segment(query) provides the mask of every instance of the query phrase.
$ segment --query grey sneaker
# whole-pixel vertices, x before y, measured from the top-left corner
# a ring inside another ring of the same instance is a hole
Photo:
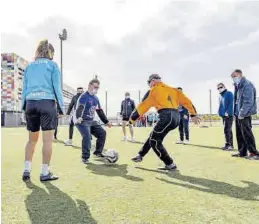
[[[23,174],[22,179],[24,182],[30,181],[30,172],[25,170]]]
[[[82,159],[82,163],[84,164],[88,164],[89,162],[89,160],[87,159]]]
[[[223,150],[228,151],[233,151],[234,148],[232,146],[228,146]]]
[[[177,168],[177,166],[173,163],[169,165],[165,165],[165,169],[168,170],[176,170]]]
[[[143,160],[142,156],[138,155],[136,157],[132,158],[132,161],[137,162],[141,162]]]
[[[259,160],[259,155],[255,155],[253,156],[252,156],[246,159],[253,160]]]
[[[53,176],[53,172],[52,174],[50,171],[48,175],[45,175],[41,174],[40,177],[40,181],[43,181],[41,182],[46,181],[51,181],[59,179],[60,178],[54,175]]]

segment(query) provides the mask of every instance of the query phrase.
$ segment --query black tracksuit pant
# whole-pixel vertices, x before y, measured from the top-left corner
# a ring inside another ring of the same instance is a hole
[[[149,151],[152,148],[159,158],[167,165],[169,165],[173,163],[172,159],[169,155],[167,151],[164,147],[162,143],[165,136],[172,130],[176,128],[179,124],[179,114],[177,110],[171,109],[163,109],[159,111],[158,110],[159,116],[159,120],[156,124],[151,133],[149,137],[146,141],[139,153],[140,156],[144,157]]]
[[[241,156],[245,156],[247,155],[247,151],[254,154],[259,155],[259,153],[256,148],[255,139],[252,130],[251,116],[247,117],[243,118],[245,119],[238,119],[236,116],[236,135],[238,147],[239,152]]]
[[[233,147],[233,137],[232,128],[233,120],[233,116],[231,117],[223,117],[224,130],[225,140],[225,145],[226,147],[231,146]]]
[[[56,125],[54,133],[54,138],[57,139],[58,125],[59,119],[57,116],[56,121]]]
[[[72,140],[73,139],[74,125],[73,119],[72,117],[69,125],[69,139]]]

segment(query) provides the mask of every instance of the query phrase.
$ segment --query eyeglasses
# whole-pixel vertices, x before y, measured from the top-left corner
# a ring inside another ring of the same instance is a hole
[[[96,86],[92,85],[95,89],[99,89],[99,86]]]
[[[218,90],[225,88],[221,86],[222,87],[218,87]]]

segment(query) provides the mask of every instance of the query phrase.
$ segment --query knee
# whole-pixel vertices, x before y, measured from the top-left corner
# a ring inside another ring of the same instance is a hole
[[[106,138],[106,133],[107,135],[106,130],[103,130],[102,135],[101,133],[102,138]]]
[[[35,146],[37,144],[38,140],[29,140],[28,143],[33,146]],[[44,143],[44,142],[43,141],[43,143]]]
[[[104,129],[100,132],[99,133],[97,138],[100,139],[105,139],[106,137],[106,131]]]
[[[158,141],[154,139],[150,139],[150,144],[153,149],[158,149],[158,145],[160,144],[159,141]]]

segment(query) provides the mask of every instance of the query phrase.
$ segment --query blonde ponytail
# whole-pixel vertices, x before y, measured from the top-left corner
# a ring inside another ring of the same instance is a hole
[[[54,53],[54,49],[52,45],[49,43],[47,39],[43,39],[45,40],[40,41],[36,50],[35,55],[35,59],[40,58],[45,58],[52,59],[53,53]]]

